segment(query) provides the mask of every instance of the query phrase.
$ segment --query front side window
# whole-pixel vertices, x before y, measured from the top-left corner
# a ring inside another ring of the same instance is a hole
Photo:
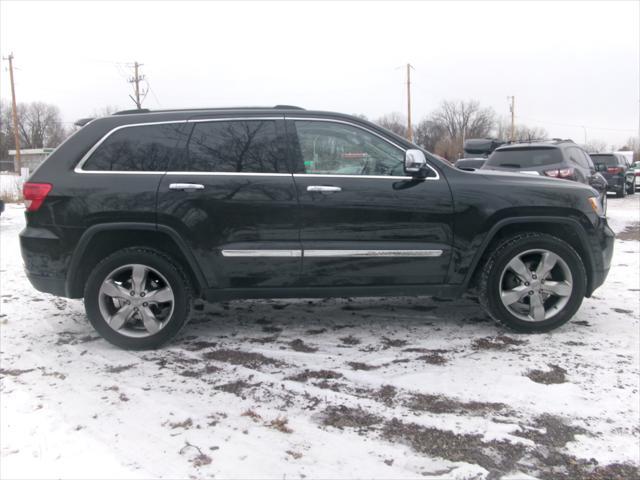
[[[283,140],[278,136],[275,121],[269,120],[241,120],[237,121],[224,121],[202,122],[195,123],[188,145],[188,171],[217,172],[272,173],[286,173],[288,170],[284,160],[283,149]]]
[[[404,176],[404,152],[377,136],[359,128],[344,124],[320,121],[294,121],[305,173],[310,174]]]
[[[134,126],[119,129],[107,137],[91,155],[83,166],[83,170],[94,171],[165,171],[170,160],[181,154],[181,150],[178,146],[184,133],[182,124],[158,124],[156,125]]]

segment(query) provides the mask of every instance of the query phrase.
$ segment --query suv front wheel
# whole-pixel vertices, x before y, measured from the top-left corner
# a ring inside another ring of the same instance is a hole
[[[186,323],[189,315],[191,296],[190,288],[183,271],[170,258],[155,250],[134,247],[117,251],[98,264],[90,274],[86,284],[84,295],[85,308],[89,319],[94,328],[109,342],[121,348],[136,350],[157,348],[174,337]]]
[[[494,319],[517,331],[524,332],[542,332],[551,330],[565,323],[572,318],[582,303],[586,290],[586,273],[583,263],[576,251],[567,243],[553,235],[531,232],[513,236],[502,243],[491,253],[482,273],[480,284],[480,302]]]

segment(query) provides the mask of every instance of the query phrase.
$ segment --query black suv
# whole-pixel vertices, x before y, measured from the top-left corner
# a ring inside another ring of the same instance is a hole
[[[127,112],[90,121],[47,158],[24,186],[27,225],[19,237],[29,280],[39,290],[84,301],[89,320],[108,341],[128,349],[154,348],[174,337],[187,322],[194,299],[219,300],[254,298],[406,295],[432,295],[454,298],[472,290],[494,318],[519,331],[547,331],[568,321],[608,274],[614,238],[592,188],[575,182],[481,170],[472,173],[459,170],[393,133],[366,121],[346,115],[288,107]]]
[[[635,180],[635,171],[631,166],[623,155],[612,153],[608,154],[590,154],[592,160],[596,168],[603,176],[607,182],[607,190],[615,191],[617,197],[621,198],[626,196],[626,194],[634,194],[636,189]]]
[[[571,140],[553,139],[555,140],[510,144],[500,147],[495,150],[482,168],[490,170],[519,171],[525,173],[575,181],[590,185],[600,193],[603,204],[606,208],[606,194],[607,184],[605,179],[597,170],[590,156],[580,147]]]

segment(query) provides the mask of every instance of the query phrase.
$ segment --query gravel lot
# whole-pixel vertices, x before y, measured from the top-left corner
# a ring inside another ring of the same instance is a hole
[[[640,195],[609,201],[610,224],[619,235],[608,282],[587,299],[573,321],[551,334],[517,335],[494,324],[473,301],[446,301],[436,298],[379,298],[314,300],[240,301],[208,306],[196,314],[182,336],[161,351],[123,352],[101,340],[86,321],[82,301],[60,299],[35,291],[24,277],[17,236],[24,223],[21,206],[9,205],[0,219],[0,477],[5,478],[289,478],[320,477],[482,479],[501,478],[590,479],[639,478],[639,439]]]

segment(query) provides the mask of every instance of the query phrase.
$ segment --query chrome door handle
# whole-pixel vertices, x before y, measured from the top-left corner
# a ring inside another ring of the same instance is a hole
[[[313,192],[330,193],[339,192],[342,190],[341,187],[331,186],[308,186],[307,189],[308,192]]]
[[[174,190],[202,190],[205,188],[203,184],[187,183],[172,183],[169,185],[169,189]]]

